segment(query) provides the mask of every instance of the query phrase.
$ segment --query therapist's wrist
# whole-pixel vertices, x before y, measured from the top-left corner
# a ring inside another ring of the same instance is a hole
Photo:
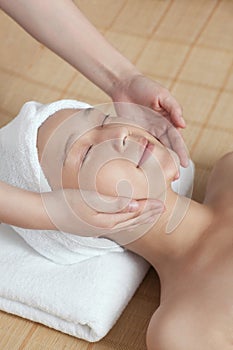
[[[130,86],[135,79],[142,75],[136,68],[134,65],[127,70],[123,70],[116,75],[114,80],[113,81],[110,89],[108,94],[114,102],[130,102],[129,98],[128,93],[130,89]]]
[[[22,190],[16,201],[14,207],[15,214],[14,215],[14,225],[28,229],[41,230],[49,230],[55,229],[54,226],[50,220],[45,208],[42,198],[40,193]],[[17,208],[21,206],[21,210]]]
[[[46,208],[45,200],[43,198],[46,196],[53,196],[53,192],[48,192],[50,193],[43,193],[45,194],[39,193],[34,193],[33,205],[34,207],[33,211],[35,216],[35,225],[34,229],[47,230],[54,230],[58,229],[56,227],[50,218],[50,217]]]

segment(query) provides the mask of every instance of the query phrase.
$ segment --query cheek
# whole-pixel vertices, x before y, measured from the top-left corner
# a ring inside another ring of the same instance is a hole
[[[125,160],[114,160],[110,161],[102,166],[98,173],[96,177],[96,185],[97,191],[103,194],[111,196],[115,196],[119,195],[121,196],[132,197],[136,199],[142,198],[146,198],[148,194],[147,185],[147,180],[142,170],[136,168],[134,164],[129,161]]]
[[[70,188],[75,189],[79,188],[77,176],[76,171],[75,173],[74,168],[67,165],[63,167],[62,172],[62,187],[65,188]]]
[[[164,181],[168,182],[173,181],[175,177],[178,173],[180,167],[179,158],[175,152],[167,148],[163,147],[162,148],[159,144],[159,147],[155,147],[151,158],[150,159],[151,161],[149,165],[150,165],[150,169],[154,169],[152,170],[157,174],[163,173],[162,174],[163,178],[164,176]]]
[[[74,153],[70,153],[67,158],[65,164],[63,164],[62,171],[62,187],[65,188],[70,188],[75,189],[79,188],[78,179],[78,170],[76,165],[77,159],[75,151]]]

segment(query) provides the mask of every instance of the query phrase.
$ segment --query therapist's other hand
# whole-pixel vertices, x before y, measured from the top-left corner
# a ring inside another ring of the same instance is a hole
[[[125,102],[131,104],[144,106],[158,113],[158,115],[165,117],[153,121],[153,117],[143,110],[143,118],[142,117],[142,113],[134,113],[136,110],[133,105],[131,114],[126,112],[125,113],[123,103],[120,107],[116,105],[117,112],[123,117],[127,117],[127,115],[131,115],[131,119],[145,128],[158,139],[167,147],[169,147],[175,151],[178,155],[182,166],[187,167],[188,165],[188,157],[185,145],[182,136],[177,128],[185,128],[185,122],[182,116],[182,109],[174,97],[170,94],[169,90],[158,83],[140,74],[137,74],[126,80],[120,85],[116,87],[112,95],[113,102]],[[144,123],[140,123],[143,119]]]
[[[115,197],[99,196],[96,192],[88,191],[82,191],[70,189],[65,189],[46,193],[41,193],[43,204],[51,224],[51,229],[88,237],[96,237],[127,230],[131,230],[141,225],[153,222],[154,218],[164,211],[164,204],[158,200],[134,200],[123,197]]]
[[[157,82],[152,80],[145,76],[141,74],[136,74],[122,82],[122,84],[114,90],[113,97],[113,102],[129,102],[151,108],[152,109],[162,115],[170,121],[175,127],[184,128],[185,126],[185,122],[182,116],[182,111],[181,107],[174,97],[170,94],[169,90]]]

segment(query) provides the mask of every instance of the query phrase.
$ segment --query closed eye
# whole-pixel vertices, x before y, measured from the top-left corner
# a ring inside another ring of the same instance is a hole
[[[90,145],[87,150],[84,154],[82,158],[81,167],[85,161],[86,160],[89,153],[93,146],[94,145]]]
[[[101,125],[101,127],[103,127],[107,119],[110,115],[111,114],[107,114],[104,119]]]

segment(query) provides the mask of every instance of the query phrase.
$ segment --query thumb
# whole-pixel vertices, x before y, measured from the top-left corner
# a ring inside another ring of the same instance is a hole
[[[138,201],[134,199],[125,197],[120,197],[108,196],[92,191],[86,191],[80,190],[80,193],[85,203],[95,211],[98,213],[106,213],[127,212],[131,212],[138,211],[140,206],[139,205]]]
[[[99,193],[90,191],[80,191],[83,198],[87,205],[93,209],[98,213],[115,213],[119,212],[123,213],[132,212],[142,211],[146,204],[151,209],[157,209],[162,211],[164,208],[164,203],[161,201],[153,199],[144,199],[138,200],[131,198],[120,196],[116,197],[103,195]]]

